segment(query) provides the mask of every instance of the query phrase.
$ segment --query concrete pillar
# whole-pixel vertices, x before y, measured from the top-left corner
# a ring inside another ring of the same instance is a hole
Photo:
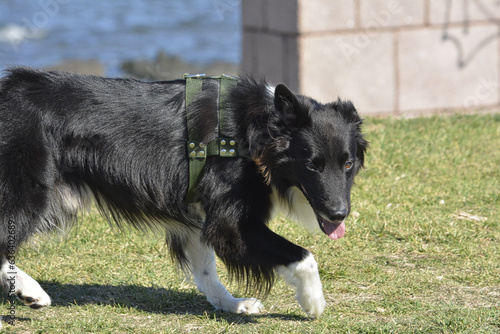
[[[243,38],[243,70],[257,77],[263,76],[274,83],[283,82],[297,92],[312,96],[322,102],[334,101],[339,97],[352,100],[358,109],[364,114],[398,114],[413,115],[450,109],[485,108],[498,108],[500,104],[500,5],[497,0],[464,1],[417,0],[242,0]]]

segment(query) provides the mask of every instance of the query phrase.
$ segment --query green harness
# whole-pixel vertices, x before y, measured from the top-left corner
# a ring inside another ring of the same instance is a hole
[[[238,151],[238,144],[236,140],[227,136],[227,131],[225,121],[226,109],[228,96],[231,89],[237,86],[237,78],[228,75],[214,76],[207,76],[204,74],[191,75],[185,74],[184,78],[186,82],[185,99],[188,137],[187,146],[187,153],[189,160],[189,186],[185,201],[187,203],[192,203],[196,202],[197,193],[196,188],[202,173],[206,160],[207,156],[217,156],[227,158],[243,157]],[[208,143],[203,142],[200,134],[194,132],[195,126],[194,108],[191,104],[202,91],[203,79],[206,78],[220,80],[220,84],[218,100],[218,137]]]

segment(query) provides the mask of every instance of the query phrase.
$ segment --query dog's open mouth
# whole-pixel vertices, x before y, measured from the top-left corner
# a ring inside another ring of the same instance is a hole
[[[325,219],[319,215],[318,216],[318,221],[320,226],[322,230],[329,238],[333,240],[338,239],[343,237],[345,233],[345,225],[344,221],[330,221]]]

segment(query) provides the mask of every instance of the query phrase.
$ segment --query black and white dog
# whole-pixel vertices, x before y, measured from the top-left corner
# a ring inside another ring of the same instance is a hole
[[[259,299],[235,299],[219,281],[216,271],[215,254],[224,262],[233,277],[251,282],[254,288],[268,292],[277,274],[296,287],[298,302],[306,313],[314,318],[322,314],[326,304],[316,262],[310,252],[274,233],[266,226],[279,206],[283,207],[296,219],[336,240],[345,234],[344,220],[350,212],[350,192],[355,176],[362,166],[367,144],[361,132],[362,122],[351,102],[319,103],[310,98],[293,94],[283,83],[275,86],[243,77],[228,92],[225,105],[225,130],[243,154],[233,157],[207,156],[197,185],[194,203],[186,203],[190,167],[186,110],[186,80],[147,82],[41,71],[22,67],[9,69],[0,81],[0,284],[33,309],[51,305],[50,298],[36,281],[14,265],[15,250],[33,234],[68,227],[75,221],[77,211],[93,202],[108,219],[119,224],[125,221],[139,228],[160,229],[166,233],[166,239],[173,256],[185,270],[191,273],[198,288],[217,309],[239,313],[257,313],[263,308]],[[217,140],[219,123],[217,114],[220,80],[208,77],[202,80],[202,90],[190,104],[195,132],[206,144]]]

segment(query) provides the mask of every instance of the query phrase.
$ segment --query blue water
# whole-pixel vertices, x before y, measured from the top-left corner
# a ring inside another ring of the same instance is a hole
[[[219,61],[239,63],[241,50],[240,5],[239,0],[126,0],[119,1],[104,0],[10,0],[0,2],[0,68],[4,68],[8,65],[19,64],[39,67],[57,64],[66,59],[95,59],[105,65],[107,75],[114,76],[124,75],[119,68],[123,61],[135,59],[153,59],[161,51],[182,57],[185,61],[203,64]]]

